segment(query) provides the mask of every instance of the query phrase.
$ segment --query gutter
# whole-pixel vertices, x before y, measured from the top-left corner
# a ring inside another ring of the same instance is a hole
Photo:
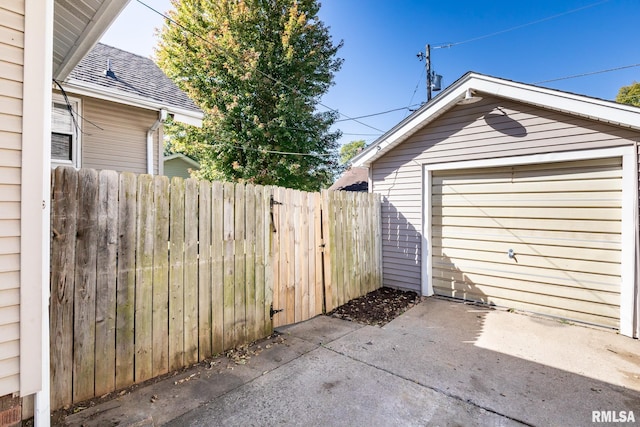
[[[204,114],[201,110],[193,110],[182,107],[171,105],[155,100],[137,95],[83,82],[76,79],[72,79],[60,83],[67,93],[99,99],[145,109],[156,110],[163,108],[167,108],[174,117],[174,120],[194,126],[201,127]]]
[[[165,122],[168,116],[167,110],[163,108],[159,110],[158,114],[158,118],[148,130],[147,133],[147,141],[146,145],[147,153],[147,174],[154,175],[153,142],[153,135],[157,130],[161,124]]]

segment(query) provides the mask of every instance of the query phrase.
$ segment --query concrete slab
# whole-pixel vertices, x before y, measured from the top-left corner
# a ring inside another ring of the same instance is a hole
[[[114,399],[91,407],[66,417],[63,425],[74,426],[103,426],[122,425],[131,427],[141,422],[147,422],[143,425],[161,425],[222,395],[238,388],[278,367],[295,359],[317,347],[307,341],[294,337],[281,336],[270,339],[251,347],[251,351],[259,354],[251,356],[244,365],[235,363],[232,359],[221,357],[215,359],[207,366],[198,366],[144,387],[137,388]]]
[[[244,364],[236,365],[232,359],[218,358],[209,366],[200,366],[67,417],[65,425],[103,426],[108,425],[316,425],[510,425],[569,426],[592,425],[592,411],[632,412],[640,423],[640,342],[601,329],[584,327],[542,318],[430,298],[382,328],[367,326],[322,316],[280,329],[283,334],[252,348],[255,354]]]
[[[333,341],[363,327],[364,325],[352,322],[348,322],[335,318],[321,315],[303,322],[278,328],[279,333],[289,336],[294,336],[312,343],[319,345]]]
[[[319,348],[264,376],[258,378],[245,386],[209,403],[170,422],[167,426],[208,426],[215,425],[234,426],[257,425],[323,425],[342,426],[365,425],[375,426],[452,425],[477,426],[493,425],[498,426],[520,425],[515,422],[457,399],[453,399],[417,384],[323,348]]]
[[[618,381],[620,376],[610,375],[618,369],[640,374],[640,367],[634,354],[640,354],[640,342],[607,331],[570,325],[556,325],[557,321],[492,310],[476,306],[435,299],[429,299],[382,328],[362,328],[331,343],[327,347],[339,353],[404,378],[409,378],[426,387],[531,425],[591,425],[593,410],[630,411],[640,415],[640,392],[624,387],[632,380]],[[621,361],[617,354],[601,348],[615,348],[627,356]]]

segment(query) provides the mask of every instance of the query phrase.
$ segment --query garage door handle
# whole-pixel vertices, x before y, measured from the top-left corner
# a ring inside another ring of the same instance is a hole
[[[515,258],[515,253],[513,249],[509,249],[507,253],[508,257],[511,259]]]

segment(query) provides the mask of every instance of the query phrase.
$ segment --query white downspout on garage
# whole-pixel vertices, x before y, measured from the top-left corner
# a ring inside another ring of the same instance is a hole
[[[167,109],[161,109],[158,113],[158,118],[150,128],[147,132],[146,151],[147,149],[147,174],[154,175],[154,167],[153,144],[153,135],[160,125],[166,121],[168,114]]]

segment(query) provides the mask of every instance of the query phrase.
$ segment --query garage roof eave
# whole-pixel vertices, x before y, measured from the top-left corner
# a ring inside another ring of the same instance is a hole
[[[481,74],[469,72],[456,81],[436,97],[385,133],[351,161],[352,165],[358,167],[367,167],[422,128],[453,107],[464,97],[468,89],[478,93],[511,100],[586,118],[640,131],[640,108],[609,101],[507,80]]]

